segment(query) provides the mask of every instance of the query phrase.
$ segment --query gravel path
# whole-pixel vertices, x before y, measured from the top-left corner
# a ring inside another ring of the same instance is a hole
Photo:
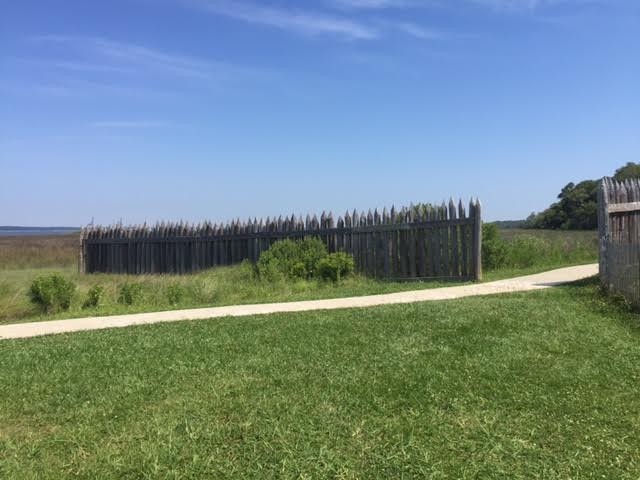
[[[598,273],[598,264],[564,268],[537,274],[492,282],[378,295],[281,303],[227,306],[112,316],[80,318],[61,320],[14,324],[0,326],[0,339],[11,339],[80,331],[123,327],[134,325],[235,316],[240,316],[301,311],[367,307],[394,304],[453,299],[465,297],[537,290],[575,281],[593,276]]]

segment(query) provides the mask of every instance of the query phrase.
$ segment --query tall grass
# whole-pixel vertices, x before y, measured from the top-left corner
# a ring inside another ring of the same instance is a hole
[[[27,236],[0,236],[0,271],[5,270],[32,268],[60,268],[73,267],[77,265],[79,241],[79,234],[71,234],[69,235]]]
[[[536,230],[498,230],[494,225],[486,224],[483,230],[483,265],[485,270],[516,269],[528,269],[534,267],[551,267],[593,262],[597,260],[598,252],[597,236],[595,232],[544,231]]]

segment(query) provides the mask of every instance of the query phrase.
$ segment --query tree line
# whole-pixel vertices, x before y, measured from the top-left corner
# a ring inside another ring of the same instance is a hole
[[[558,196],[558,201],[549,206],[546,210],[539,213],[532,213],[525,221],[525,228],[544,229],[583,230],[597,229],[597,192],[599,180],[584,180],[575,185],[572,181],[563,188]],[[620,181],[632,178],[640,178],[640,163],[629,162],[615,171],[613,178]]]

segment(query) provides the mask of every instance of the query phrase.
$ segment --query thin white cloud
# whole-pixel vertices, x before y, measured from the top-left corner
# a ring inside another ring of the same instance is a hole
[[[425,40],[440,40],[451,37],[453,35],[432,29],[423,26],[412,22],[397,21],[383,20],[379,20],[378,22],[384,29],[397,31],[410,36]]]
[[[57,60],[35,59],[30,59],[17,59],[16,62],[23,65],[39,67],[45,68],[51,70],[61,70],[77,72],[110,73],[135,73],[135,68],[78,61],[70,60]]]
[[[274,70],[191,56],[133,43],[112,40],[107,38],[77,35],[39,35],[25,38],[34,47],[29,57],[9,59],[13,66],[21,70],[27,69],[32,82],[9,85],[18,95],[34,93],[56,97],[72,97],[90,99],[104,96],[133,97],[137,99],[149,99],[178,98],[184,95],[221,93],[233,89],[245,88],[250,85],[278,84],[280,73]]]
[[[330,3],[339,7],[353,9],[375,9],[390,8],[403,7],[416,2],[409,2],[406,0],[330,0]]]
[[[298,9],[287,9],[242,2],[199,0],[184,0],[185,4],[219,15],[225,16],[249,23],[263,25],[305,35],[331,35],[352,40],[364,40],[375,39],[379,33],[365,24],[344,18]]]
[[[129,121],[131,120],[123,121],[120,120],[116,121],[100,121],[92,122],[88,125],[93,128],[97,128],[130,129],[137,129],[166,127],[170,125],[166,122],[158,121],[141,120]]]
[[[469,2],[496,10],[509,11],[521,11],[525,10],[532,11],[544,9],[548,7],[571,6],[576,7],[602,5],[612,5],[617,2],[614,0],[465,0],[468,4]]]
[[[372,9],[406,8],[442,7],[455,5],[474,4],[496,10],[509,11],[535,10],[546,7],[550,7],[564,5],[583,6],[588,5],[604,5],[615,3],[617,0],[447,0],[332,0],[326,0],[328,5],[346,9]]]
[[[35,42],[64,45],[66,51],[84,52],[86,56],[91,58],[91,62],[86,63],[76,60],[72,62],[64,61],[55,62],[59,68],[94,70],[107,69],[117,70],[137,68],[155,69],[176,74],[197,77],[211,77],[221,64],[202,60],[187,56],[167,53],[147,47],[135,44],[118,42],[100,37],[93,37],[50,35],[31,37]],[[111,63],[99,64],[94,61],[98,58],[111,61]]]

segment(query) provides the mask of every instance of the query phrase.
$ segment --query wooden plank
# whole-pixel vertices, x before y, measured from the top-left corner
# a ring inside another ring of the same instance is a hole
[[[629,202],[625,203],[612,204],[607,206],[607,213],[609,214],[624,213],[628,213],[640,211],[640,202]]]
[[[451,265],[451,275],[457,278],[460,274],[460,258],[458,244],[458,227],[452,223],[449,228],[450,232]],[[457,219],[457,214],[455,204],[451,198],[448,206],[449,212],[449,219],[453,221]]]
[[[434,265],[434,277],[443,277],[442,264],[442,239],[440,233],[440,226],[435,224],[432,232],[433,238],[433,243],[434,255],[433,259]],[[436,207],[435,214],[439,220],[440,218],[440,212]]]
[[[427,276],[426,253],[425,239],[426,235],[424,227],[417,227],[416,233],[417,239],[417,275],[419,278],[423,278]]]
[[[481,207],[480,201],[477,198],[474,207],[474,221],[475,219],[473,234],[473,250],[474,272],[474,277],[476,281],[481,281],[483,276],[482,269],[482,257],[481,253],[482,239],[482,230]]]
[[[451,253],[449,243],[449,232],[450,228],[447,224],[439,230],[443,240],[442,241],[443,248],[442,249],[442,266],[443,264],[442,273],[443,277],[451,277],[450,257]],[[441,207],[442,214],[442,218],[448,220],[448,211],[446,206],[444,202]]]
[[[399,274],[399,278],[405,279],[409,277],[408,270],[408,247],[407,230],[401,229],[398,236],[398,252]],[[403,208],[400,212],[400,223],[406,223],[406,213]]]
[[[416,249],[417,241],[416,230],[412,229],[407,231],[408,253],[408,274],[409,278],[417,278],[417,253]],[[412,223],[414,213],[409,211],[409,223]]]
[[[365,249],[366,267],[366,271],[368,276],[375,277],[375,248],[373,234],[373,230],[368,230],[365,236],[365,244],[364,251]],[[366,217],[366,226],[373,226],[373,216],[370,209]]]
[[[462,257],[461,262],[461,276],[466,279],[470,277],[469,252],[469,237],[470,225],[466,224],[461,226],[460,227],[460,248]],[[459,219],[467,218],[465,210],[461,200],[458,206]]]
[[[602,179],[599,185],[597,194],[598,204],[598,226],[599,248],[599,268],[601,284],[603,287],[608,288],[608,278],[607,269],[608,265],[607,258],[607,239],[608,235],[606,219],[608,210],[607,197],[605,193],[607,188],[605,179]]]

